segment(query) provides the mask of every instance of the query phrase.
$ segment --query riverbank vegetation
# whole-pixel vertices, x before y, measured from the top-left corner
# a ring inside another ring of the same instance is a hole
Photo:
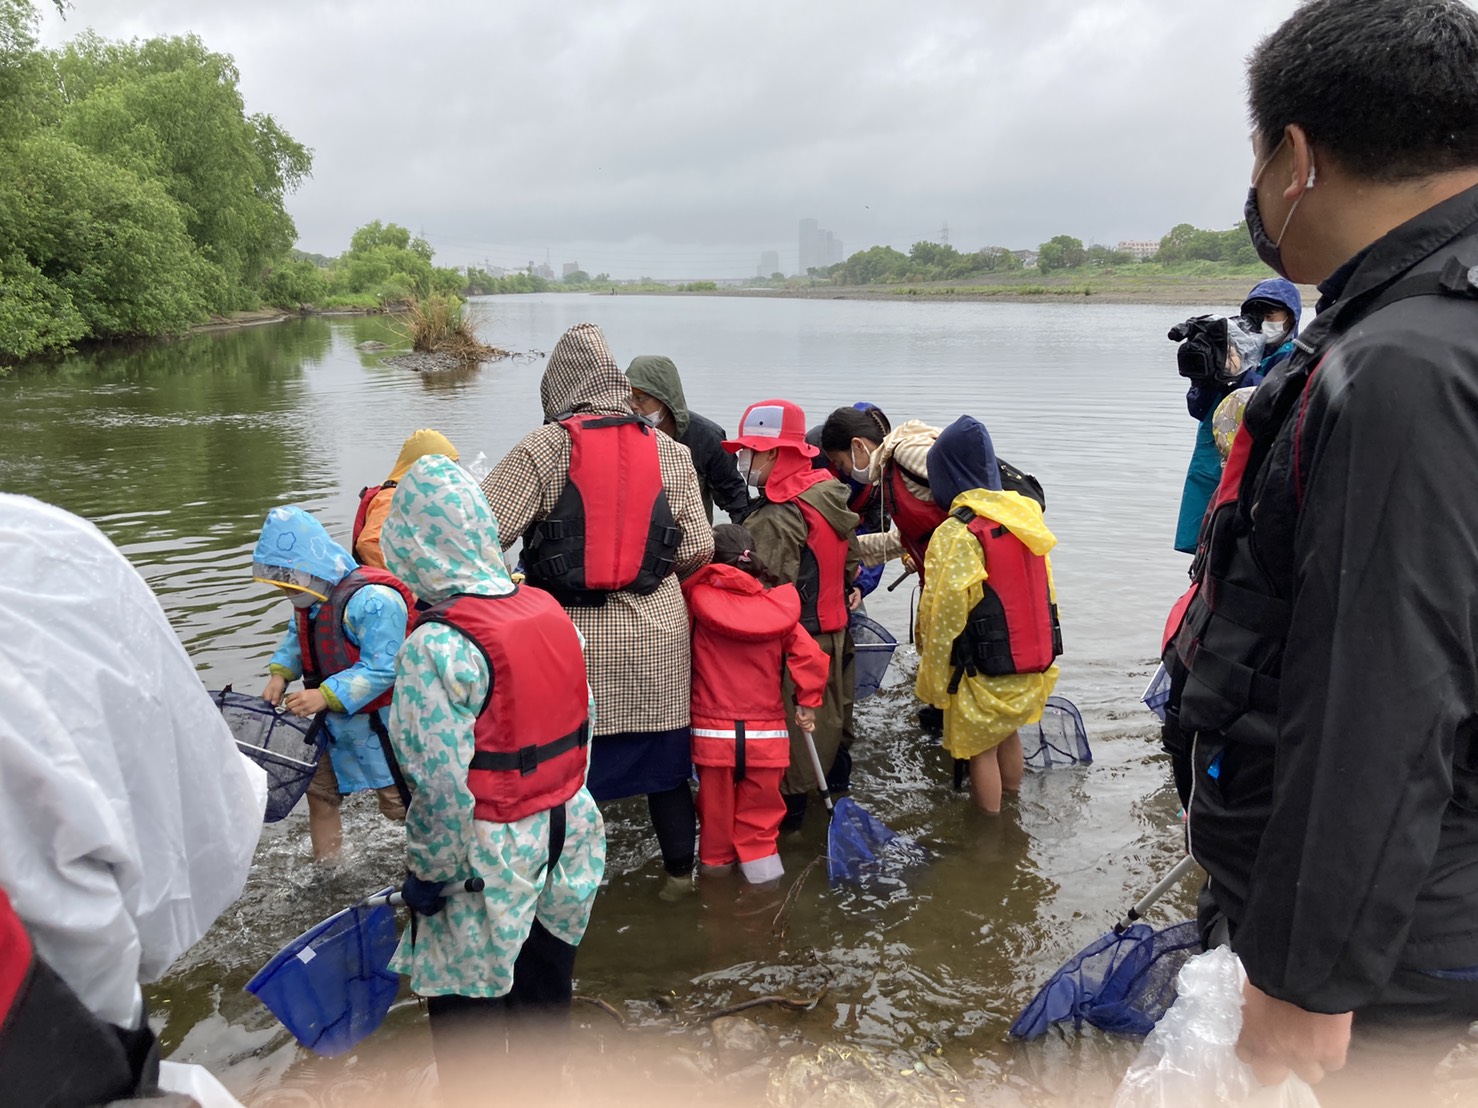
[[[506,357],[508,352],[479,341],[462,301],[455,295],[441,293],[414,300],[409,304],[401,321],[416,353],[447,355],[460,363],[472,363]]]
[[[260,307],[276,260],[286,258],[297,233],[282,201],[311,170],[311,154],[268,115],[248,113],[238,88],[239,75],[231,58],[211,51],[195,36],[111,43],[88,31],[57,51],[40,50],[36,40],[36,11],[28,0],[0,0],[0,364],[68,348],[80,341],[179,332],[212,314]]]

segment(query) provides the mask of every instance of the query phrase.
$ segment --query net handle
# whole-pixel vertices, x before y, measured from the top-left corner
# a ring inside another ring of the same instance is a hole
[[[1116,934],[1122,934],[1133,923],[1141,918],[1145,912],[1194,868],[1197,864],[1192,856],[1188,855],[1183,858],[1154,886],[1136,903],[1129,909],[1123,920],[1116,924],[1114,929]]]
[[[485,887],[485,880],[480,877],[474,877],[461,881],[454,880],[444,884],[439,891],[441,896],[451,896],[482,892]],[[394,907],[403,907],[405,903],[402,892],[396,891],[391,893],[372,896],[361,902],[368,907],[387,905]]]
[[[817,789],[829,812],[834,812],[835,808],[826,780],[826,775],[822,767],[818,752],[811,732],[801,730],[817,782]]]

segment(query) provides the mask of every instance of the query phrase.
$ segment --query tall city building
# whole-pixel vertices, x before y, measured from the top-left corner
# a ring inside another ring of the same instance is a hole
[[[779,251],[762,251],[757,269],[757,276],[767,278],[780,270]]]
[[[562,277],[568,277],[573,273],[579,271],[580,267],[578,262],[566,262],[562,264]]]
[[[813,268],[821,268],[839,263],[843,260],[842,242],[831,231],[820,228],[817,220],[808,218],[799,222],[799,273],[804,274]]]

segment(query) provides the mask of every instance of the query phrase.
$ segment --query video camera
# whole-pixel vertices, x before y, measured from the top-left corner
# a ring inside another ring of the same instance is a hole
[[[1241,317],[1202,315],[1187,320],[1170,329],[1167,336],[1172,341],[1182,343],[1177,352],[1178,371],[1181,376],[1198,381],[1213,381],[1228,385],[1233,384],[1246,371],[1259,365],[1264,355],[1265,342],[1260,329]]]

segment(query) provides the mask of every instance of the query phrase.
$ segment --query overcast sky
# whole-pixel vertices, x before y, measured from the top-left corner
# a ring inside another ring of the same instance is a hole
[[[761,250],[778,250],[787,273],[796,267],[798,219],[814,216],[853,250],[937,238],[945,222],[956,247],[1031,247],[1060,232],[1107,244],[1161,235],[1177,222],[1225,228],[1239,220],[1250,172],[1242,65],[1258,38],[1294,10],[1294,0],[755,0],[725,4],[669,0],[446,0],[75,0],[67,21],[45,13],[42,40],[52,46],[90,26],[109,38],[197,33],[211,48],[235,56],[248,110],[267,112],[314,152],[313,176],[287,201],[305,250],[337,255],[356,226],[378,217],[424,232],[443,264],[577,261],[587,270],[620,276],[710,277],[754,274]]]

